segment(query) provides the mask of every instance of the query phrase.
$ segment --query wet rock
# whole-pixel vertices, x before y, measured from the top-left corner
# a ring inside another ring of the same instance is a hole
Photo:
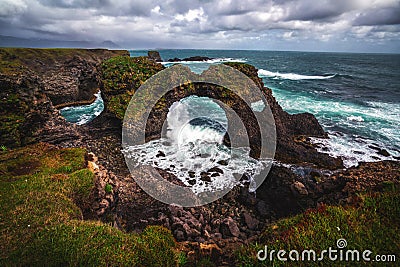
[[[184,58],[183,61],[204,61],[211,60],[214,58],[211,58],[203,56],[194,56],[192,57]]]
[[[181,60],[181,59],[174,57],[176,58],[168,59],[169,62],[173,62],[188,61],[205,61],[213,59],[208,57],[202,56],[194,56],[192,57],[188,57]]]
[[[176,58],[168,59],[168,62],[179,62],[182,60],[180,58],[174,57]]]
[[[390,155],[390,153],[385,149],[380,149],[377,153],[380,155],[387,157],[391,156]]]
[[[211,177],[210,179],[209,173],[205,172],[201,172],[201,180],[207,182],[211,182]]]
[[[298,194],[304,196],[308,195],[308,192],[306,188],[303,183],[299,182],[300,181],[295,181],[291,186],[292,191],[294,194]]]
[[[165,157],[165,153],[162,151],[158,151],[157,156],[156,154],[157,159],[159,157]]]
[[[228,161],[226,160],[221,160],[216,163],[220,165],[227,166],[228,165]]]

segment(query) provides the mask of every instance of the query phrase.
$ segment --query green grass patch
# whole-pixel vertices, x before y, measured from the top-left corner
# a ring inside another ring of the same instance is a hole
[[[170,232],[165,228],[156,226],[147,228],[142,234],[128,234],[99,222],[82,220],[82,212],[78,206],[88,201],[93,185],[94,174],[86,168],[84,156],[86,151],[80,148],[60,149],[44,144],[39,144],[12,150],[0,154],[0,239],[0,266],[9,265],[63,266],[67,265],[82,266],[176,266],[178,259],[175,249],[175,242]],[[22,166],[29,166],[21,170]]]
[[[357,250],[361,252],[368,249],[373,252],[371,258],[378,254],[395,254],[398,262],[399,258],[400,242],[400,201],[399,188],[392,187],[385,192],[359,196],[361,199],[358,207],[324,206],[314,210],[310,210],[301,215],[281,220],[269,226],[256,243],[244,247],[237,252],[237,258],[240,266],[329,266],[347,265],[346,262],[337,262],[326,260],[318,262],[309,261],[301,262],[289,261],[285,263],[277,259],[276,252],[272,262],[268,259],[264,261],[259,261],[256,256],[258,251],[268,245],[268,251],[273,250],[277,251],[281,249],[287,251],[286,258],[291,250],[302,251],[306,249],[314,249],[317,253],[317,259],[320,252],[330,247],[337,249],[336,243],[338,239],[344,238],[348,244],[345,250]],[[350,265],[366,263],[362,262],[350,262]],[[385,262],[384,266],[389,266],[394,263]]]
[[[102,91],[106,101],[108,110],[116,115],[118,119],[123,119],[125,111],[131,98],[135,92],[145,81],[158,72],[165,68],[160,64],[150,60],[146,57],[137,57],[133,58],[126,56],[120,56],[118,57],[114,57],[102,63]]]

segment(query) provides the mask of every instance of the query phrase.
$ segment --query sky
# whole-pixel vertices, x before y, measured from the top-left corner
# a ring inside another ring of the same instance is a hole
[[[400,53],[400,0],[213,0],[148,0],[142,1],[110,0],[0,0],[0,35],[29,38],[102,42],[108,39],[127,49],[176,48],[281,50],[316,51],[371,52]]]

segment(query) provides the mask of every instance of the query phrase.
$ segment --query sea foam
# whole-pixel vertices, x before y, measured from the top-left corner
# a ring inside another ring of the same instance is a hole
[[[249,184],[249,190],[254,191],[256,186],[252,178],[259,173],[269,163],[254,159],[249,156],[249,148],[228,148],[223,143],[223,138],[226,132],[227,122],[226,116],[222,119],[221,114],[225,112],[213,100],[203,97],[191,96],[171,105],[167,118],[167,133],[161,138],[141,145],[129,146],[123,150],[124,155],[133,160],[136,165],[148,165],[162,169],[176,176],[185,186],[190,187],[195,194],[206,192],[212,192],[239,185]],[[209,179],[203,179],[206,172]]]
[[[328,79],[332,78],[336,76],[336,74],[330,75],[323,75],[319,76],[315,75],[304,75],[293,73],[286,73],[272,72],[267,70],[261,69],[258,70],[258,75],[261,77],[269,77],[275,79],[280,79],[299,80],[319,80]]]

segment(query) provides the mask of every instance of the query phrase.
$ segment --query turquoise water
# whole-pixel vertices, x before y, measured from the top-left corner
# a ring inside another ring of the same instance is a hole
[[[101,92],[98,92],[95,96],[96,98],[94,102],[88,105],[75,106],[67,107],[60,109],[60,113],[67,121],[78,124],[79,125],[85,124],[91,121],[101,113],[104,109],[104,104],[103,100],[101,96]]]

